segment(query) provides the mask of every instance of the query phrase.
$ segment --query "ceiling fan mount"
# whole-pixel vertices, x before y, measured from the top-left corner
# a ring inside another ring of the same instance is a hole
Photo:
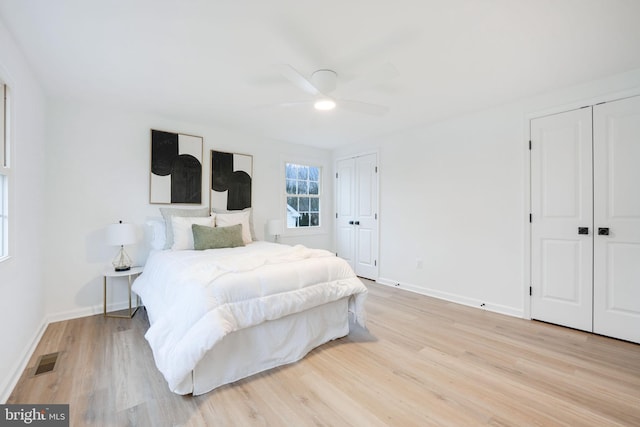
[[[336,89],[337,85],[337,80],[338,76],[336,72],[332,70],[328,69],[321,69],[312,73],[311,77],[311,81],[321,94],[326,95],[332,92]]]
[[[289,64],[282,64],[278,67],[282,75],[301,90],[317,98],[313,101],[297,103],[287,103],[286,106],[305,104],[313,104],[317,110],[332,110],[337,105],[345,109],[360,113],[372,115],[381,116],[388,112],[389,107],[355,100],[344,99],[330,95],[338,88],[338,74],[332,69],[319,69],[314,71],[308,79]],[[357,79],[341,86],[349,88],[354,92],[380,83],[397,76],[397,70],[390,64],[386,64],[363,79]]]

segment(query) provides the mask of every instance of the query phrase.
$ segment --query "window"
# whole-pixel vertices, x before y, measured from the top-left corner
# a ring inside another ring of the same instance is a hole
[[[0,259],[8,255],[8,235],[7,194],[7,183],[8,179],[5,175],[0,173]]]
[[[10,175],[9,152],[9,122],[9,91],[6,84],[0,82],[0,259],[8,256],[8,240],[9,236],[8,229],[9,210],[8,201]]]
[[[321,168],[316,166],[312,166],[290,163],[286,163],[285,168],[286,190],[286,218],[287,228],[307,228],[320,226],[320,203],[321,181]]]

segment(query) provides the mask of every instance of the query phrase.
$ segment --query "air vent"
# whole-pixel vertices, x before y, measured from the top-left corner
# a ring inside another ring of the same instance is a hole
[[[33,376],[36,376],[53,371],[56,365],[57,359],[58,361],[59,352],[55,352],[57,353],[53,353],[40,356],[40,357],[36,365],[35,371]]]

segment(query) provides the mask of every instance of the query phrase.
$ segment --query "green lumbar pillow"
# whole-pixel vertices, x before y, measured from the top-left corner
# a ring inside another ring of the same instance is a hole
[[[242,226],[241,224],[225,227],[211,227],[194,224],[193,223],[192,228],[194,240],[194,250],[200,250],[222,248],[230,248],[242,246],[245,246],[242,235]]]

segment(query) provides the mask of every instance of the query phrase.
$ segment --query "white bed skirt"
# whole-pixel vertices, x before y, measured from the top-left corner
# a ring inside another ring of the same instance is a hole
[[[295,362],[301,359],[311,350],[331,340],[346,336],[349,332],[348,297],[337,301],[248,328],[239,330],[226,336],[200,360],[190,376],[177,386],[174,392],[180,394],[190,394],[197,395],[206,393],[218,387],[275,367]]]

